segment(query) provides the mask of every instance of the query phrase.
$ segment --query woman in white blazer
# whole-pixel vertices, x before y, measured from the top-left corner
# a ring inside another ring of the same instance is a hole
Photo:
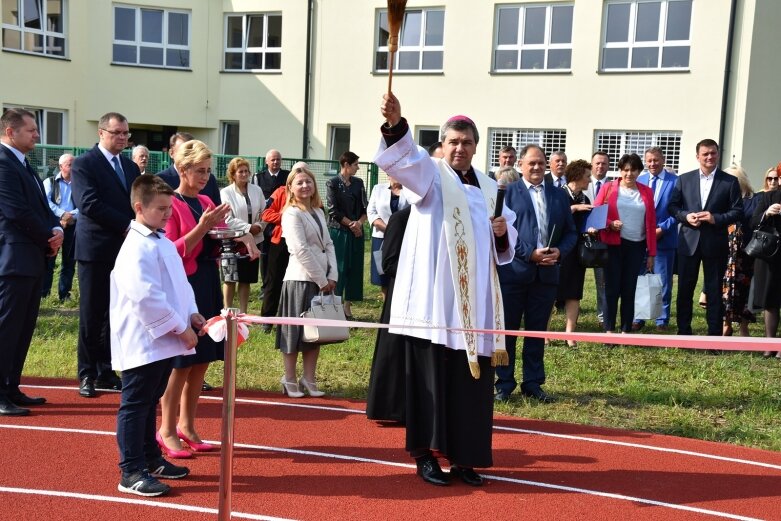
[[[288,266],[284,276],[279,309],[279,316],[297,317],[310,308],[312,298],[320,292],[332,292],[335,288],[338,277],[334,245],[329,234],[315,178],[305,162],[295,164],[288,177],[286,185],[287,201],[282,214],[282,234],[285,239],[290,254]],[[293,397],[301,397],[305,394],[300,390],[299,385],[313,397],[325,395],[317,387],[315,373],[319,350],[319,344],[304,343],[301,339],[303,327],[280,325],[277,329],[276,346],[282,353],[285,373],[281,380],[283,393]],[[303,374],[300,380],[296,381],[296,365],[298,352],[302,352]]]
[[[380,286],[383,298],[387,297],[387,292],[389,280],[384,274],[380,274],[377,263],[377,257],[381,258],[381,250],[386,226],[389,219],[392,214],[408,205],[403,193],[401,183],[389,176],[389,183],[378,183],[372,190],[367,209],[368,222],[372,224],[372,233],[371,280],[372,284]]]
[[[230,205],[231,213],[225,220],[227,226],[231,229],[251,234],[254,238],[256,244],[260,245],[264,238],[261,220],[261,215],[265,207],[265,200],[261,188],[249,182],[251,177],[249,161],[236,156],[228,165],[227,174],[230,184],[220,191],[221,203]],[[259,259],[240,258],[238,262],[238,285],[239,309],[243,314],[247,311],[250,289],[250,284],[258,282],[259,264]],[[236,282],[225,282],[223,287],[224,305],[227,308],[232,306],[236,289]]]

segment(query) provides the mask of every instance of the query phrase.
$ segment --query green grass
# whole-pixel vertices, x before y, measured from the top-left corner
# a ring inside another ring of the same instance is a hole
[[[516,395],[507,403],[497,404],[495,410],[499,413],[531,418],[597,426],[623,428],[730,443],[781,451],[781,363],[775,359],[764,360],[758,353],[737,353],[715,356],[689,350],[621,347],[610,348],[581,342],[577,350],[555,345],[546,349],[547,391],[560,398],[556,403],[543,405]],[[25,368],[25,375],[76,378],[76,354],[78,319],[77,302],[62,306],[52,297],[42,301],[42,309]],[[331,395],[363,399],[366,395],[376,331],[353,329],[348,342],[322,347],[318,368],[319,385]],[[237,379],[239,388],[278,391],[282,367],[281,357],[275,349],[272,335],[263,334],[259,328],[252,328],[249,340],[238,351]],[[352,308],[358,320],[377,321],[380,314],[381,303],[378,289],[367,282],[365,300]],[[583,331],[597,331],[593,278],[588,273],[579,329]],[[207,375],[209,383],[220,385],[222,381],[222,364],[212,364]],[[704,312],[697,307],[693,326],[695,334],[705,334]],[[563,315],[552,316],[551,331],[563,331]],[[253,288],[249,313],[258,313],[257,288]],[[751,326],[752,336],[762,336],[761,315],[758,323]]]

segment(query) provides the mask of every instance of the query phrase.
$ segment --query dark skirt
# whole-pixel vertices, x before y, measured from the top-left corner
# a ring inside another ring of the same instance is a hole
[[[289,280],[283,281],[278,314],[281,317],[300,317],[302,313],[310,309],[312,298],[319,294],[319,288],[316,283],[309,281],[300,281]],[[290,354],[318,348],[321,344],[305,343],[300,339],[303,333],[303,326],[295,326],[277,325],[276,348],[285,354]]]
[[[372,253],[370,261],[371,283],[378,286],[387,287],[389,282],[387,275],[381,275],[378,271],[374,253],[381,250],[384,238],[373,237],[371,251]]]
[[[391,333],[386,329],[378,329],[368,388],[367,407],[366,413],[369,419],[405,422],[405,385],[406,380],[405,365],[405,337]],[[380,322],[387,325],[390,320],[390,312],[394,278],[390,278],[388,295],[383,306]]]
[[[406,366],[406,450],[413,454],[426,449],[438,452],[454,465],[483,468],[492,466],[493,387],[495,373],[489,357],[478,357],[482,377],[477,381],[471,376],[465,351],[453,350],[426,340],[405,336]]]
[[[754,267],[754,300],[753,304],[755,309],[779,309],[781,302],[781,255],[777,255],[768,261],[761,259],[756,259]]]
[[[247,256],[247,258],[239,258],[237,263],[238,281],[240,283],[257,283],[259,279],[258,274],[259,276],[260,256],[254,260],[250,260]]]
[[[364,262],[364,236],[356,237],[349,231],[338,228],[328,228],[334,245],[335,253],[337,262],[338,278],[335,294],[347,301],[354,302],[363,300]]]
[[[566,300],[581,300],[583,297],[583,291],[586,268],[581,265],[578,256],[578,244],[584,239],[579,239],[572,251],[561,260],[559,272],[559,281],[556,298],[557,302],[563,305]]]
[[[193,290],[198,310],[207,320],[220,314],[223,304],[223,297],[220,286],[219,267],[215,260],[202,259],[198,261],[197,269],[192,275],[188,276],[188,280]],[[188,356],[181,355],[174,358],[173,368],[185,368],[193,365],[212,362],[218,360],[224,360],[224,342],[216,342],[208,335],[198,336],[198,343],[195,349],[195,354]]]

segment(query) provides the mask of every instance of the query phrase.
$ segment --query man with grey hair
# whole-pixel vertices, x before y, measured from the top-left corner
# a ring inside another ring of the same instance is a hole
[[[149,150],[146,146],[142,145],[138,145],[132,148],[132,160],[139,168],[141,175],[148,173],[146,171],[149,160]]]
[[[567,157],[564,151],[559,150],[551,153],[549,161],[549,172],[545,174],[545,182],[552,183],[554,187],[561,188],[565,186],[567,182],[565,175],[565,171],[567,164]]]
[[[74,249],[75,245],[75,230],[79,213],[73,202],[71,184],[71,169],[74,159],[72,154],[66,153],[59,157],[59,171],[56,176],[47,178],[43,183],[48,205],[58,218],[64,231],[58,287],[58,295],[60,303],[64,303],[70,296],[75,269]],[[53,283],[53,275],[57,256],[47,258],[47,270],[42,291],[42,298],[48,297]]]

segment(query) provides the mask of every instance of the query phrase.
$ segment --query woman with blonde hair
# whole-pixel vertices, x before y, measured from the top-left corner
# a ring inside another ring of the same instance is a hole
[[[778,190],[780,185],[779,178],[779,173],[777,167],[772,167],[767,169],[764,175],[763,188],[764,189],[760,191],[766,192]]]
[[[220,191],[221,202],[230,206],[231,211],[224,221],[228,227],[237,231],[252,235],[256,244],[259,248],[264,239],[261,215],[265,207],[265,199],[261,188],[250,182],[251,175],[249,162],[245,158],[237,157],[231,160],[227,169],[227,176],[230,184]],[[258,283],[259,264],[260,258],[252,260],[243,255],[237,262],[239,307],[241,313],[246,313],[248,305],[251,283]],[[237,282],[226,282],[223,287],[224,299],[224,307],[232,307]]]
[[[320,292],[334,292],[338,278],[334,244],[328,231],[326,219],[314,176],[306,163],[300,162],[293,166],[286,183],[287,202],[282,213],[282,234],[285,239],[290,256],[283,282],[279,308],[279,316],[297,317],[309,308],[313,297]],[[315,374],[320,345],[302,341],[303,327],[281,325],[277,327],[276,346],[282,353],[285,373],[281,379],[282,393],[295,398],[305,396],[299,386],[314,398],[326,394],[318,389]],[[300,380],[296,381],[296,366],[299,351],[302,355],[303,373]]]
[[[209,180],[212,157],[212,153],[202,141],[192,140],[178,146],[173,159],[180,177],[180,183],[172,199],[172,214],[165,227],[166,236],[173,242],[184,266],[190,284],[194,293],[199,313],[207,318],[219,315],[222,305],[217,259],[219,252],[219,243],[207,235],[212,228],[222,226],[231,209],[226,203],[216,207],[209,197],[199,194]],[[163,453],[173,458],[188,458],[192,455],[181,443],[186,443],[192,451],[199,452],[214,450],[215,446],[203,442],[196,430],[195,423],[198,402],[206,371],[210,362],[224,359],[224,345],[201,333],[194,355],[179,356],[174,359],[174,367],[161,402],[161,426],[155,437]],[[252,259],[259,256],[253,236],[248,233],[235,240],[246,246]]]

